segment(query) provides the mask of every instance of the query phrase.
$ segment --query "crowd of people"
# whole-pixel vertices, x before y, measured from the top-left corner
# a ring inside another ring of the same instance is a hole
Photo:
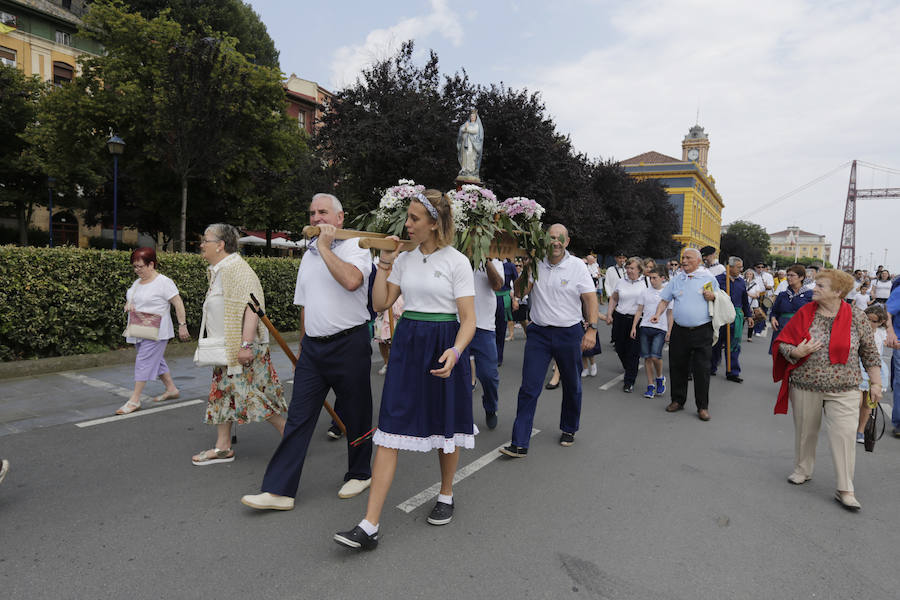
[[[340,201],[333,194],[315,194],[309,206],[310,224],[320,228],[300,262],[293,303],[301,307],[300,338],[290,403],[271,361],[268,329],[248,302],[255,301],[264,310],[265,296],[258,277],[238,253],[238,229],[226,224],[211,224],[204,233],[200,252],[209,265],[196,364],[213,366],[205,422],[216,427],[215,445],[191,457],[194,466],[207,466],[235,461],[230,435],[234,423],[269,422],[280,438],[263,476],[259,493],[244,495],[240,502],[256,510],[293,510],[309,445],[329,390],[336,396],[328,437],[346,440],[347,466],[337,496],[350,499],[369,489],[366,511],[358,523],[332,536],[339,545],[355,549],[375,549],[384,506],[398,468],[399,451],[437,451],[441,485],[427,522],[438,527],[452,521],[456,503],[453,487],[461,448],[473,448],[478,431],[472,395],[480,383],[485,427],[498,428],[500,372],[506,342],[514,338],[517,323],[526,337],[510,444],[499,450],[506,458],[521,459],[528,455],[538,399],[543,390],[562,386],[559,445],[573,446],[580,424],[583,378],[595,376],[602,341],[597,325],[610,326],[610,341],[622,370],[622,392],[632,394],[643,359],[647,398],[669,395],[668,414],[684,410],[691,381],[698,420],[710,421],[709,381],[723,365],[727,381],[742,384],[741,345],[769,335],[774,380],[781,383],[774,412],[785,413],[790,405],[795,425],[795,461],[788,481],[799,486],[812,478],[818,434],[824,413],[836,474],[835,500],[852,511],[860,508],[853,485],[856,446],[871,411],[900,369],[900,291],[888,272],[880,268],[871,281],[863,270],[853,274],[795,264],[773,274],[762,262],[747,270],[739,256],[719,264],[715,247],[685,248],[679,257],[662,262],[616,252],[615,263],[604,271],[593,254],[581,259],[569,253],[569,231],[559,222],[548,227],[548,256],[539,262],[491,259],[474,272],[467,257],[451,245],[455,229],[447,196],[428,189],[410,200],[405,229],[416,249],[401,253],[399,244],[375,257],[355,239],[337,239],[345,217]],[[126,294],[127,339],[137,347],[133,394],[116,414],[138,411],[146,384],[159,378],[165,387],[154,403],[180,397],[163,355],[170,338],[188,339],[184,306],[175,283],[161,272],[155,251],[141,247],[130,256],[137,278]],[[383,355],[383,389],[377,418],[373,418],[371,363],[373,339]],[[893,435],[900,437],[900,395],[894,388]],[[890,369],[881,358],[885,347],[894,349]],[[10,465],[0,461],[0,482]]]

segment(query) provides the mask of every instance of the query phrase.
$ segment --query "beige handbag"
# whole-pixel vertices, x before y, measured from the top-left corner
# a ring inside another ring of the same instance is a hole
[[[154,313],[141,312],[133,310],[128,312],[128,324],[123,334],[126,337],[154,340],[158,340],[161,321],[162,316]]]

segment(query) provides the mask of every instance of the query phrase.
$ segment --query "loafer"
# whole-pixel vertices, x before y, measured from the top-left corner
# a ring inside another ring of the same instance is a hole
[[[329,438],[333,440],[340,439],[343,435],[340,429],[336,424],[332,424],[329,428],[326,433]]]
[[[355,497],[370,487],[371,483],[371,477],[364,480],[356,479],[351,479],[345,482],[340,489],[338,494],[339,498],[345,499]]]
[[[500,449],[499,452],[507,456],[514,458],[522,458],[526,456],[529,448],[521,447],[511,444],[509,445]]]
[[[565,446],[563,447],[568,447],[573,445],[575,440],[575,434],[567,432],[562,432],[559,441],[560,445]]]
[[[545,389],[550,390],[558,388],[560,384],[559,380],[554,384],[549,382],[545,385]]]
[[[432,525],[438,526],[448,524],[452,519],[455,504],[448,504],[438,501],[427,518],[427,522]]]
[[[678,403],[678,402],[673,401],[665,408],[666,412],[673,413],[684,409],[683,405]]]
[[[729,381],[741,384],[744,380],[740,377],[736,375],[730,374],[726,374],[726,379]]]
[[[702,421],[709,421],[711,417],[707,409],[699,409],[698,412],[698,418]]]
[[[335,533],[333,537],[334,541],[340,545],[354,549],[361,550],[371,550],[377,547],[378,543],[378,532],[371,535],[366,534],[364,530],[357,525],[352,529],[348,531]]]
[[[267,492],[254,495],[244,495],[241,499],[241,503],[252,508],[263,510],[292,510],[294,507],[294,498],[283,496],[274,495]]]
[[[795,485],[801,485],[810,480],[811,480],[811,477],[805,475],[797,472],[793,472],[787,479],[791,483]]]
[[[488,429],[492,430],[496,428],[498,424],[498,418],[496,412],[486,412],[486,424]]]
[[[845,508],[851,511],[857,511],[861,509],[861,505],[855,497],[854,492],[842,492],[836,489],[835,494],[835,500],[841,504]]]

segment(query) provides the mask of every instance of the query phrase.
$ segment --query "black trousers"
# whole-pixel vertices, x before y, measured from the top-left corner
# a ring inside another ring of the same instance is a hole
[[[713,329],[711,323],[692,328],[684,327],[674,323],[670,337],[669,358],[669,372],[670,390],[672,401],[684,405],[687,399],[688,373],[693,374],[694,394],[697,409],[708,409],[709,399],[710,361],[711,362]]]
[[[342,479],[368,479],[371,475],[372,441],[368,440],[355,447],[349,443],[370,430],[372,421],[372,402],[370,376],[372,350],[367,328],[362,328],[349,335],[326,342],[319,342],[307,337],[303,338],[302,351],[295,368],[292,398],[282,439],[270,461],[263,480],[261,491],[284,496],[296,497],[303,466],[311,439],[329,389],[333,389],[336,397],[334,408],[347,428],[348,469]]]
[[[640,342],[639,338],[632,339],[630,336],[634,315],[626,315],[613,311],[612,338],[615,350],[625,371],[624,380],[625,385],[633,386],[636,380],[640,359]]]

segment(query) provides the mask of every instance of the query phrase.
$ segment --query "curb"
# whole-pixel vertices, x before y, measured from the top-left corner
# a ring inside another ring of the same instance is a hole
[[[136,352],[133,346],[101,353],[75,355],[0,363],[0,380],[18,378],[31,377],[64,371],[80,370],[97,367],[130,364],[134,362],[136,357]],[[196,348],[196,341],[192,342],[173,342],[168,345],[165,353],[168,358],[192,356]],[[288,332],[281,335],[287,343],[299,341],[299,332]],[[280,349],[277,343],[270,338],[270,347]]]

